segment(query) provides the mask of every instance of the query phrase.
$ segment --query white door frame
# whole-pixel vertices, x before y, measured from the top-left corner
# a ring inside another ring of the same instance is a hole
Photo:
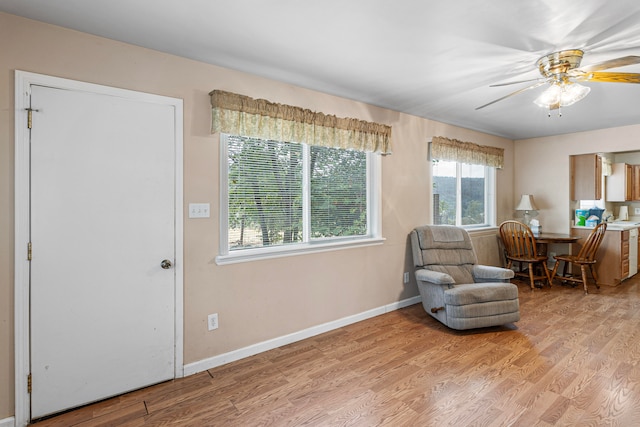
[[[160,104],[174,106],[175,117],[175,267],[175,378],[184,377],[183,354],[183,189],[183,101],[179,99],[65,79],[16,70],[15,75],[15,244],[14,252],[15,264],[14,270],[15,374],[15,421],[17,427],[26,426],[30,419],[30,397],[28,391],[28,375],[30,371],[29,296],[30,271],[27,256],[27,246],[30,238],[29,227],[30,197],[29,185],[30,181],[29,132],[27,125],[28,116],[27,111],[30,107],[30,86],[34,84],[69,90],[74,90],[122,97]]]

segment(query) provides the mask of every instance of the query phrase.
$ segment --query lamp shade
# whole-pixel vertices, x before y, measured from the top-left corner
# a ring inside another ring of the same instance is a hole
[[[527,194],[523,194],[518,204],[515,209],[515,210],[522,211],[533,211],[538,210],[538,207],[535,205],[534,200],[532,195]]]
[[[554,83],[539,96],[534,102],[538,106],[546,108],[556,108],[569,106],[581,100],[590,92],[590,88],[576,83],[564,82],[559,83]]]

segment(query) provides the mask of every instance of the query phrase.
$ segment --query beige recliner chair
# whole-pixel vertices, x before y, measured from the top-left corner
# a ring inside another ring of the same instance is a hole
[[[411,233],[411,240],[414,263],[417,268],[415,273],[424,309],[432,316],[450,328],[461,330],[500,325],[516,322],[520,319],[518,291],[518,287],[508,281],[515,275],[512,270],[497,267],[478,265],[470,237],[464,229],[453,226],[438,225],[417,227]]]

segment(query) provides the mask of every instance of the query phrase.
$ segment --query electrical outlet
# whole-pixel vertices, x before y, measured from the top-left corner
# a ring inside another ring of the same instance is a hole
[[[636,207],[634,209],[634,214],[636,215],[640,215],[640,208]]]
[[[409,282],[409,278],[410,280],[409,273],[410,272],[404,272],[403,279],[404,284],[410,283]]]
[[[218,322],[218,315],[219,314],[216,313],[208,315],[208,330],[211,331],[217,329],[219,325]]]

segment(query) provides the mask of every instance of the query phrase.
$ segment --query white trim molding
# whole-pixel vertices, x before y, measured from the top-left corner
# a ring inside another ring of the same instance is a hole
[[[15,335],[15,417],[0,420],[0,427],[25,427],[30,419],[30,399],[27,389],[27,378],[30,371],[29,322],[29,263],[27,259],[27,245],[29,241],[29,176],[29,134],[27,126],[27,111],[30,107],[30,94],[32,85],[39,85],[68,90],[75,90],[130,98],[174,106],[175,135],[175,297],[175,378],[184,377],[183,355],[184,347],[183,325],[184,321],[183,296],[184,283],[183,254],[183,100],[181,99],[93,84],[16,70],[15,77],[15,239],[14,253],[15,257],[15,285],[14,300]]]
[[[188,364],[184,365],[184,372],[185,376],[191,375],[248,357],[327,332],[374,317],[406,307],[421,302],[421,296],[417,296],[376,308],[360,313],[315,326],[283,336],[248,346],[243,348]]]
[[[8,417],[10,418],[0,419],[0,427],[15,427],[15,418],[13,417]]]

